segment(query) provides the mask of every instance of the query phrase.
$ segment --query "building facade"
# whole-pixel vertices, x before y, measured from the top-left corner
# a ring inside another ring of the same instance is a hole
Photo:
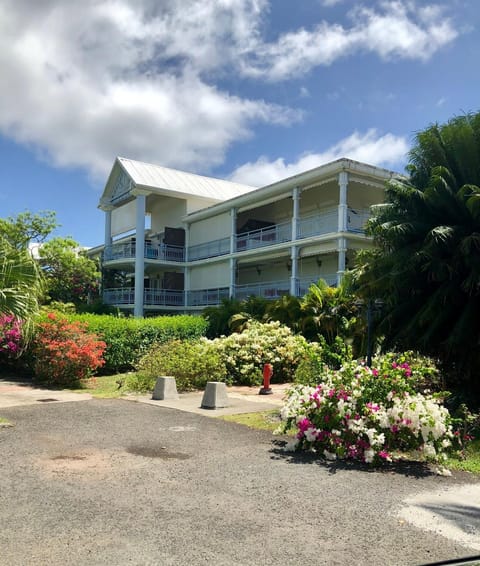
[[[332,286],[339,282],[357,250],[373,245],[363,229],[372,205],[384,202],[385,182],[395,174],[390,171],[347,159],[341,159],[261,188],[250,187],[117,157],[98,206],[105,211],[105,240],[103,245],[89,251],[91,255],[101,254],[104,301],[139,316],[151,313],[197,312],[210,305],[218,305],[223,298],[234,297],[242,299],[252,295],[275,299],[285,294],[303,296],[311,283],[323,278]]]

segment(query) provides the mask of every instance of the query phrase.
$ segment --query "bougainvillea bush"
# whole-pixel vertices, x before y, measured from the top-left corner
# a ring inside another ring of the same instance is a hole
[[[0,315],[0,360],[11,360],[16,358],[20,353],[22,349],[23,343],[22,333],[23,321],[13,315],[3,314],[5,315]]]
[[[429,393],[419,393],[416,389],[416,378],[409,363],[388,358],[383,361],[379,368],[370,368],[351,362],[337,371],[326,371],[321,375],[317,386],[294,385],[287,393],[287,400],[281,412],[283,422],[278,432],[285,432],[293,427],[296,431],[295,440],[288,445],[289,450],[313,449],[327,459],[349,459],[358,460],[371,464],[398,459],[406,453],[429,460],[443,459],[450,450],[457,445],[457,439],[452,427],[452,419],[447,409],[441,405],[440,399]]]
[[[46,320],[38,323],[35,335],[30,352],[35,376],[38,381],[49,385],[70,387],[78,385],[81,380],[91,377],[97,369],[104,364],[103,356],[106,346],[105,342],[99,340],[95,334],[88,333],[86,325],[77,321],[71,322],[53,313],[49,313]]]
[[[248,323],[247,328],[240,333],[235,333],[227,337],[221,337],[212,341],[216,349],[220,354],[225,362],[229,379],[234,383],[248,385],[261,384],[263,364],[270,363],[273,367],[273,377],[271,381],[282,382],[292,381],[295,370],[305,354],[308,342],[301,336],[293,334],[290,328],[277,322],[261,323],[253,320]]]

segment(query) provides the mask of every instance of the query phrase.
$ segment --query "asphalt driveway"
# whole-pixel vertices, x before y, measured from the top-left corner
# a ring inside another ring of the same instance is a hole
[[[471,476],[440,477],[417,465],[374,472],[339,464],[328,466],[311,456],[294,456],[283,453],[270,434],[188,412],[118,399],[39,404],[5,408],[0,413],[16,426],[0,430],[0,564],[5,565],[181,565],[186,564],[243,565],[344,564],[393,565],[419,564],[475,553],[473,547],[415,527],[402,514],[407,499],[473,482]]]

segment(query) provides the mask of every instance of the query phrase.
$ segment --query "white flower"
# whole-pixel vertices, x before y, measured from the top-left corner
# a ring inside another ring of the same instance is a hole
[[[365,461],[366,463],[370,463],[373,461],[375,454],[374,450],[370,449],[364,452]]]

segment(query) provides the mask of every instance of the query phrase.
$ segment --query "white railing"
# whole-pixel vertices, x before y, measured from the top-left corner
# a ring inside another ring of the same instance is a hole
[[[184,291],[157,289],[144,289],[144,305],[167,306],[184,306]],[[103,300],[105,304],[114,305],[133,305],[135,301],[135,295],[134,288],[116,288],[112,289],[105,289],[103,293]]]
[[[229,297],[229,287],[218,288],[201,290],[194,290],[188,291],[188,306],[198,306],[219,305],[222,299]]]
[[[243,233],[237,235],[236,240],[236,251],[243,251],[290,241],[292,233],[291,222],[284,222],[286,223],[277,224],[269,227]]]
[[[180,246],[175,246],[164,244],[157,244],[145,243],[144,248],[144,257],[147,259],[153,259],[169,261],[184,261],[185,253],[184,248]],[[105,247],[103,258],[104,261],[108,261],[122,259],[134,259],[136,254],[136,242],[127,242],[114,244]]]
[[[333,208],[321,214],[312,215],[299,219],[298,223],[297,234],[298,238],[302,239],[317,235],[338,232],[338,208]]]
[[[230,238],[224,238],[216,240],[188,247],[188,260],[192,261],[224,255],[230,253]]]
[[[240,285],[236,285],[235,290],[235,298],[242,300],[247,298],[252,295],[269,299],[276,299],[284,295],[289,294],[290,290],[290,280],[283,280],[279,281],[274,281],[256,284]]]
[[[332,273],[328,274],[321,274],[317,276],[313,277],[314,276],[298,279],[298,296],[304,296],[308,292],[309,288],[312,284],[317,283],[321,279],[325,280],[328,285],[333,287],[337,285],[337,273]]]
[[[356,209],[348,208],[347,225],[347,231],[355,233],[364,233],[365,225],[371,215],[370,211],[367,209]]]

